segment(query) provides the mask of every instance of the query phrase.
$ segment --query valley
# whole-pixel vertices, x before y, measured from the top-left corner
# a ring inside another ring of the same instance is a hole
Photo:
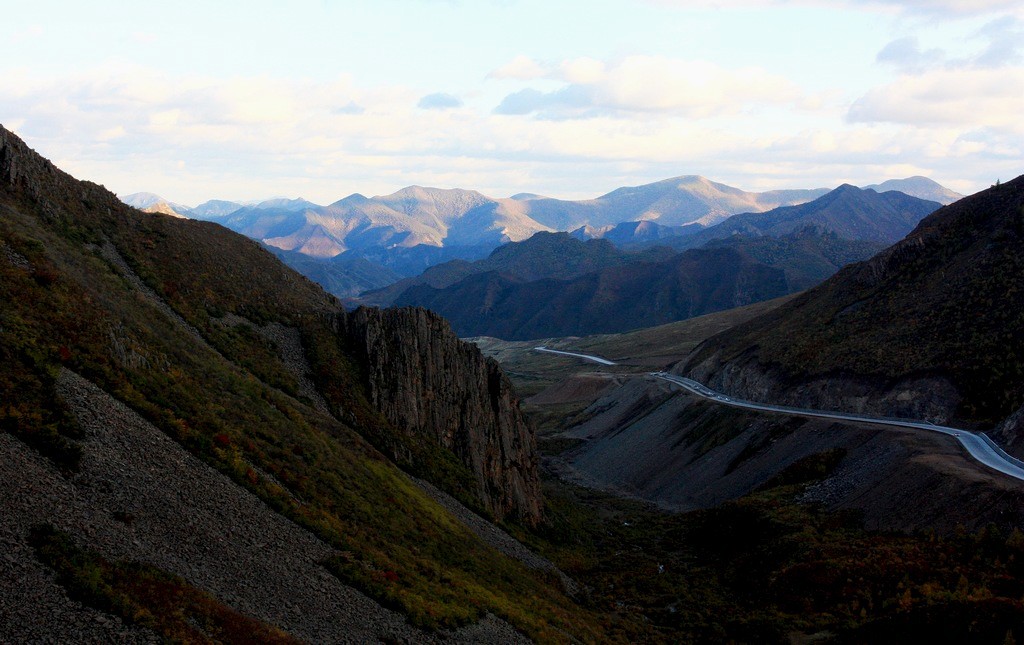
[[[990,640],[1024,626],[1018,580],[1024,579],[1024,490],[1019,482],[971,458],[974,453],[1015,475],[1018,471],[969,440],[975,427],[949,426],[951,410],[972,410],[953,373],[926,376],[943,387],[922,394],[922,375],[889,383],[888,395],[905,416],[932,422],[885,423],[871,417],[879,403],[834,376],[780,399],[743,373],[755,352],[777,348],[769,341],[744,350],[738,341],[797,327],[812,303],[839,297],[843,322],[850,292],[857,294],[852,319],[877,306],[869,287],[907,270],[926,282],[929,252],[959,261],[947,230],[980,211],[990,240],[967,248],[998,259],[1016,240],[1020,179],[929,214],[906,239],[862,262],[848,263],[872,248],[828,230],[747,239],[685,252],[616,249],[610,242],[547,232],[493,251],[480,274],[472,262],[436,267],[410,288],[474,278],[497,268],[528,277],[579,275],[731,253],[733,267],[781,261],[775,275],[810,290],[767,292],[737,308],[728,299],[714,312],[621,332],[510,340],[479,336],[467,344],[439,314],[416,307],[350,309],[254,243],[218,225],[123,207],[104,188],[65,175],[6,130],[0,130],[3,374],[2,444],[9,483],[0,504],[12,519],[1,536],[12,554],[0,568],[0,633],[15,639],[242,640],[245,632],[273,642],[406,639],[418,642],[665,642],[901,639],[909,631]],[[995,441],[1016,437],[1013,405],[988,418]],[[877,194],[846,187],[800,213]],[[831,269],[812,275],[797,249],[815,248]],[[854,401],[849,414],[818,414],[833,407],[835,401]],[[945,289],[974,284],[969,270]],[[1012,296],[1013,271],[998,283]],[[33,579],[29,594],[15,582]]]
[[[523,404],[538,425],[546,494],[558,513],[596,513],[602,536],[572,552],[605,553],[574,571],[577,579],[595,581],[595,593],[619,603],[661,608],[644,612],[655,624],[688,638],[748,638],[770,642],[791,640],[796,629],[807,638],[833,640],[839,616],[846,616],[841,642],[908,638],[910,634],[929,634],[934,638],[998,640],[1009,625],[1017,624],[992,596],[991,605],[964,606],[952,589],[938,594],[941,566],[928,553],[957,561],[968,552],[980,554],[960,536],[1000,542],[1020,524],[1024,493],[1019,482],[983,466],[965,454],[953,437],[872,425],[848,419],[841,422],[728,408],[651,377],[649,372],[672,364],[710,336],[785,304],[777,301],[757,312],[716,314],[631,334],[509,343],[486,338],[474,341],[509,367],[514,382],[533,393]],[[816,600],[801,596],[794,575],[805,575]],[[962,611],[980,620],[964,632]],[[914,581],[926,578],[937,585],[929,591]],[[604,365],[586,357],[614,359],[614,365]],[[857,585],[841,584],[843,577],[854,576]],[[535,351],[542,344],[561,353]]]
[[[1011,0],[828,2],[787,0],[540,2],[118,2],[9,2],[0,21],[0,497],[0,644],[379,645],[1011,645],[1024,642],[1024,3]]]

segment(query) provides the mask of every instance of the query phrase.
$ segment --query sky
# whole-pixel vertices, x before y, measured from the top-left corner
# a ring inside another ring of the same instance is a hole
[[[494,198],[526,191],[568,199],[595,197],[617,188],[693,173],[747,190],[863,185],[922,174],[966,195],[1024,173],[1024,8],[1020,0],[600,0],[455,0],[125,1],[61,2],[38,0],[7,7],[0,28],[0,123],[74,176],[95,181],[120,194],[149,191],[190,207],[209,199],[245,200],[287,195],[326,204],[353,193],[384,195],[409,185],[476,189]]]

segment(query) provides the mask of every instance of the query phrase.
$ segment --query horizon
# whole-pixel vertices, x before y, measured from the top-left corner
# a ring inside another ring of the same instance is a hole
[[[182,204],[198,204],[214,195],[290,194],[323,204],[352,193],[386,195],[408,185],[471,189],[490,196],[532,192],[567,200],[590,199],[611,189],[695,174],[750,191],[873,183],[920,174],[965,195],[1021,174],[1024,147],[1024,9],[1015,2],[880,0],[869,3],[765,0],[618,0],[596,7],[582,2],[393,0],[384,3],[305,0],[288,6],[229,2],[213,7],[187,0],[170,11],[109,0],[84,6],[50,0],[9,11],[0,33],[10,52],[0,67],[8,81],[0,91],[0,122],[71,174],[104,184],[120,195],[149,191]]]
[[[476,192],[490,199],[515,199],[519,195],[527,195],[537,198],[565,201],[583,201],[600,199],[621,188],[637,188],[652,184],[691,177],[696,177],[751,193],[766,192],[768,191],[749,191],[740,186],[732,186],[701,175],[681,175],[634,186],[618,186],[605,191],[598,195],[574,200],[552,195],[544,195],[528,192],[522,192],[507,196],[492,196],[472,188],[427,186],[420,184],[411,184],[400,187],[388,193],[369,195],[357,192],[322,203],[307,199],[304,195],[293,196],[277,195],[260,198],[231,199],[219,197],[210,197],[195,203],[188,203],[146,190],[126,194],[114,193],[117,197],[123,201],[136,196],[148,196],[157,197],[168,203],[189,208],[194,208],[205,203],[217,201],[229,202],[245,206],[252,206],[275,200],[306,201],[320,207],[327,206],[352,197],[358,196],[371,199],[378,199],[390,196],[407,189],[418,188],[429,190],[450,190],[470,192]],[[852,185],[863,190],[875,190],[874,186],[890,181],[904,181],[918,178],[935,181],[928,177],[915,175],[907,177],[891,177],[877,180],[860,186],[847,182],[843,182],[835,186],[787,187],[767,190],[822,190],[833,191],[844,185]]]

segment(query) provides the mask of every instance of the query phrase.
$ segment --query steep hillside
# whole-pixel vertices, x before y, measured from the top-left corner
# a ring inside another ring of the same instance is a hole
[[[33,465],[19,470],[18,496],[4,495],[4,545],[18,554],[4,563],[3,598],[13,597],[8,568],[24,566],[49,579],[55,604],[63,590],[112,619],[137,620],[149,602],[169,603],[168,616],[181,615],[183,597],[211,598],[306,640],[428,638],[417,627],[460,626],[494,613],[535,638],[595,638],[592,618],[565,597],[559,582],[493,550],[439,505],[399,468],[431,480],[486,515],[530,525],[541,518],[530,431],[521,418],[510,384],[493,364],[457,340],[442,322],[420,311],[386,316],[346,315],[335,300],[252,242],[213,224],[145,214],[124,205],[102,187],[72,179],[0,128],[0,434],[5,452]],[[287,589],[335,588],[323,598],[366,595],[401,611],[414,625],[413,633],[373,619],[343,637],[328,615]],[[117,574],[137,558],[155,569],[149,574],[193,591],[154,599]],[[185,504],[171,504],[154,492],[201,479],[219,488],[191,487]],[[293,574],[270,561],[301,536],[294,549],[306,572]],[[44,608],[3,603],[0,612],[42,611],[42,626],[58,620]],[[293,527],[293,534],[260,529],[276,522]],[[456,382],[459,401],[439,395]],[[57,557],[75,547],[94,555]],[[402,407],[381,393],[403,392]],[[139,466],[145,452],[152,451],[152,469]],[[85,589],[68,580],[104,580]],[[170,638],[160,622],[142,624]],[[393,373],[387,367],[393,355],[402,357]],[[45,575],[43,560],[60,573]],[[43,547],[53,558],[32,555]]]
[[[425,285],[438,289],[453,285],[469,276],[489,272],[497,272],[515,281],[531,281],[543,279],[571,279],[596,270],[638,262],[649,262],[668,257],[672,253],[664,248],[643,253],[626,253],[618,250],[609,241],[597,240],[584,242],[565,233],[540,232],[521,242],[513,242],[497,248],[487,258],[473,262],[453,261],[431,267],[418,276],[401,280],[382,289],[366,293],[354,302],[375,306],[387,306],[395,302],[406,289],[419,285]]]
[[[529,281],[530,269],[473,273],[445,287],[413,283],[392,301],[396,304],[422,306],[444,315],[461,336],[490,336],[510,340],[602,333],[614,333],[662,324],[778,297],[817,284],[848,262],[869,257],[879,246],[864,242],[853,242],[806,231],[781,238],[749,238],[725,240],[703,249],[692,250],[655,262],[643,260],[666,251],[653,249],[642,255],[618,254],[615,264],[572,278],[573,268],[551,260],[533,262],[533,274],[544,268],[552,277]],[[595,249],[600,241],[612,248],[606,240],[586,242]],[[551,265],[562,271],[547,271]]]
[[[569,280],[547,279],[523,283],[496,272],[475,274],[447,288],[437,289],[423,285],[407,289],[395,302],[399,305],[414,303],[437,312],[446,318],[461,336],[492,336],[510,340],[624,331],[673,321],[776,297],[786,293],[786,281],[782,271],[757,262],[732,249],[692,250],[661,263],[638,263],[604,269]]]
[[[476,347],[458,340],[441,317],[423,310],[361,308],[344,318],[344,333],[356,359],[367,366],[370,399],[389,421],[406,434],[431,437],[470,466],[479,487],[479,498],[488,501],[489,509],[499,517],[518,515],[535,518],[541,515],[541,497],[538,478],[534,435],[520,413],[515,391],[494,360],[484,359]]]
[[[992,426],[1019,409],[1024,401],[1024,263],[1020,251],[1024,235],[1024,177],[947,205],[923,220],[908,237],[869,260],[846,268],[828,281],[782,307],[705,343],[679,370],[720,388],[752,399],[781,401]],[[1013,453],[1024,454],[1019,420],[1002,428],[998,434]]]
[[[844,239],[831,232],[821,234],[813,226],[780,236],[751,236],[739,235],[707,243],[703,248],[735,248],[763,264],[781,269],[785,272],[788,292],[801,291],[820,283],[848,264],[869,258],[882,249],[883,245],[874,241]]]
[[[316,258],[292,251],[285,251],[271,247],[267,248],[288,266],[321,286],[328,292],[340,298],[353,297],[367,290],[380,289],[401,279],[400,275],[386,267],[366,259],[358,255],[343,254],[330,258]]]
[[[836,235],[844,239],[869,241],[884,244],[891,244],[908,234],[919,221],[939,207],[938,203],[923,200],[898,192],[877,193],[872,190],[860,189],[850,185],[844,185],[806,204],[781,207],[765,212],[736,215],[715,226],[688,235],[671,244],[677,248],[695,248],[713,240],[737,235],[777,237],[809,228]]]

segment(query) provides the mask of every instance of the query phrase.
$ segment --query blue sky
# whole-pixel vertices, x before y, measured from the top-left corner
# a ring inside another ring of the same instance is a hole
[[[593,197],[617,187],[695,173],[749,190],[870,183],[922,173],[966,194],[1024,172],[1024,16],[1018,1],[974,0],[843,2],[759,0],[674,0],[573,2],[419,0],[250,2],[41,2],[6,10],[0,29],[0,121],[68,171],[122,193],[146,190],[192,205],[209,198],[247,199],[273,195],[301,196],[325,204],[354,192],[385,194],[410,184],[473,188],[497,197],[527,191],[569,198]]]

